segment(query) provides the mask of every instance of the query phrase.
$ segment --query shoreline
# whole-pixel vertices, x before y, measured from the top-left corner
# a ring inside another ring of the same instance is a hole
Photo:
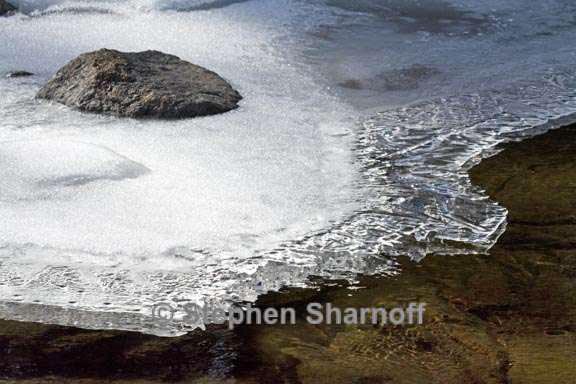
[[[233,377],[240,383],[267,383],[288,382],[311,383],[504,383],[569,383],[576,375],[572,362],[576,357],[576,298],[571,297],[576,273],[576,180],[576,125],[553,130],[525,141],[505,144],[497,155],[484,160],[470,171],[472,182],[486,190],[490,197],[508,209],[508,228],[488,255],[428,256],[418,263],[399,257],[399,275],[392,277],[364,276],[352,291],[345,283],[311,289],[288,289],[261,297],[256,305],[305,307],[308,302],[330,302],[343,307],[393,306],[412,301],[427,302],[429,311],[424,326],[406,327],[359,325],[311,325],[299,320],[295,326],[242,326],[233,331],[213,326],[207,332],[195,331],[179,338],[163,338],[122,331],[93,331],[48,325],[0,320],[0,349],[6,358],[0,364],[0,381],[28,383],[81,383],[114,382],[122,383],[175,382],[221,383]]]

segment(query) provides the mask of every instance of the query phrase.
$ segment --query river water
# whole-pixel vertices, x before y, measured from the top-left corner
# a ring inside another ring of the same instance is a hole
[[[179,335],[195,325],[150,319],[150,307],[162,301],[176,308],[190,302],[216,301],[226,303],[254,300],[259,294],[285,286],[304,286],[310,274],[331,278],[353,278],[356,273],[394,273],[394,256],[406,254],[417,260],[430,253],[455,254],[486,252],[505,228],[506,212],[470,184],[466,171],[503,141],[520,139],[572,121],[576,106],[576,3],[559,0],[540,1],[338,0],[204,0],[46,1],[24,0],[17,3],[23,14],[0,19],[0,75],[19,69],[35,72],[34,78],[0,79],[0,317],[73,325],[89,328],[127,329],[163,335]],[[81,53],[101,48],[135,51],[156,49],[209,68],[227,78],[245,97],[239,109],[223,115],[175,122],[141,121],[83,114],[62,106],[34,99],[35,92],[63,65]],[[80,184],[64,182],[80,175],[91,182]]]

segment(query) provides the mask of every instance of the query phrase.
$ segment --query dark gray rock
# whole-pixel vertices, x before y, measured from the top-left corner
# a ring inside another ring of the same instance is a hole
[[[15,12],[16,11],[16,7],[4,0],[0,0],[0,16],[9,15]]]
[[[237,104],[243,97],[216,73],[182,60],[175,56],[155,51],[149,51],[134,53],[125,53],[113,50],[101,49],[101,50],[80,55],[62,68],[58,72],[37,94],[38,98],[52,100],[83,111],[110,114],[118,116],[138,118],[160,118],[175,119],[217,114],[237,108]]]
[[[18,71],[14,71],[10,72],[5,76],[8,78],[13,78],[26,77],[33,76],[34,74],[30,72],[20,70]]]

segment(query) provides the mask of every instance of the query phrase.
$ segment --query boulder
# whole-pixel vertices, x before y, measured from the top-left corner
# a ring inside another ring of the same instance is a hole
[[[0,16],[8,15],[13,13],[16,11],[16,7],[4,0],[0,0]]]
[[[148,51],[133,53],[127,53],[106,49],[102,49],[97,51],[83,54],[60,69],[57,73],[37,94],[37,98],[52,100],[82,111],[108,114],[125,117],[178,119],[217,114],[235,109],[242,97],[232,86],[216,73],[182,60],[175,56],[156,51]]]

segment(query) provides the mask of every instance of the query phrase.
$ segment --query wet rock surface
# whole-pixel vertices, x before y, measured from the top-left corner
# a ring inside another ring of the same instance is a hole
[[[576,126],[557,130],[520,143],[508,144],[500,154],[484,161],[471,171],[472,180],[510,210],[510,223],[506,232],[489,255],[431,256],[418,263],[405,259],[398,259],[398,275],[393,277],[365,277],[351,291],[346,283],[327,285],[318,280],[318,289],[290,289],[260,297],[259,306],[293,307],[302,312],[309,302],[329,302],[338,307],[392,307],[413,302],[428,303],[424,326],[360,325],[309,325],[301,317],[295,326],[245,326],[230,332],[215,327],[208,332],[195,332],[180,338],[166,339],[124,332],[90,331],[45,325],[0,321],[0,378],[25,383],[72,382],[182,382],[221,383],[232,377],[239,383],[417,383],[457,384],[476,383],[569,384],[576,378],[576,297],[573,292],[576,285],[576,184]]]
[[[109,114],[123,117],[177,119],[218,114],[235,109],[242,97],[221,77],[216,73],[182,60],[175,56],[155,51],[128,53],[105,49],[80,55],[58,71],[56,75],[38,92],[37,97],[58,102],[82,111]]]

